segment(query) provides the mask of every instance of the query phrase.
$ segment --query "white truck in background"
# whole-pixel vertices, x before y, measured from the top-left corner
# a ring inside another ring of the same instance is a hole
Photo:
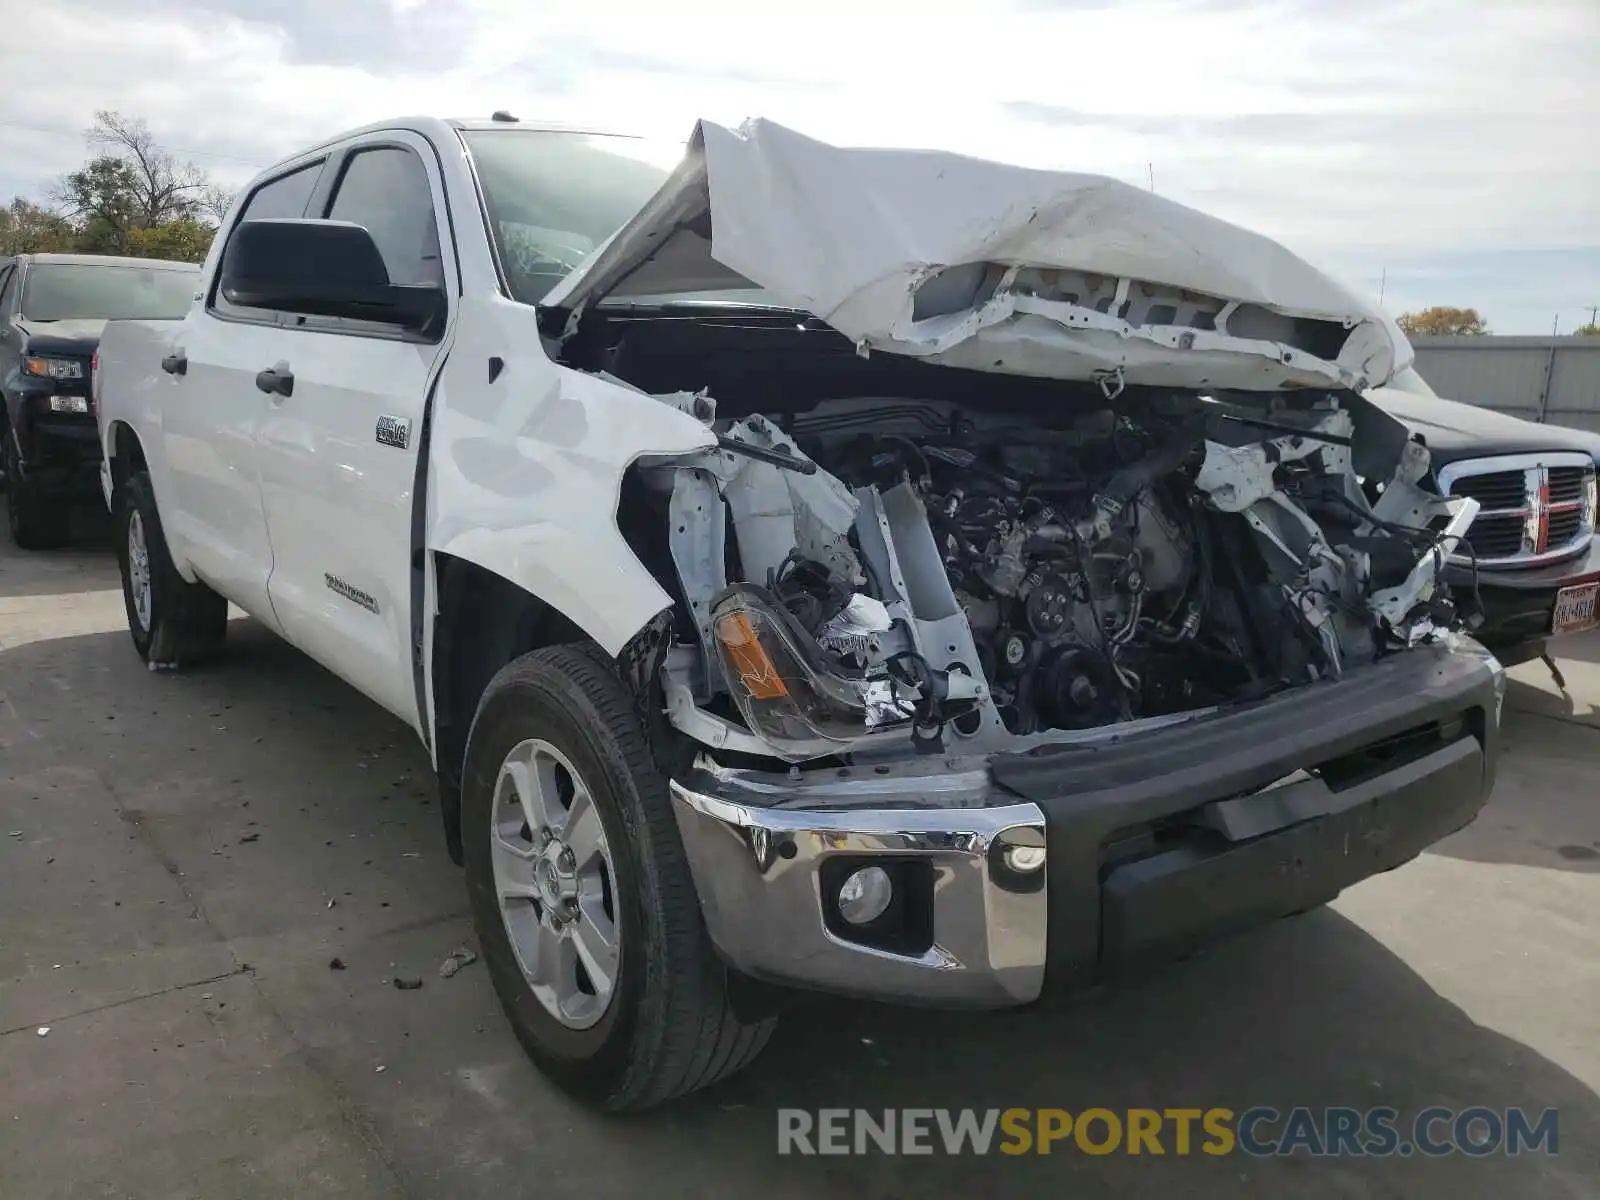
[[[1405,368],[1410,349],[1389,320],[1274,243],[1114,181],[925,153],[837,150],[760,121],[737,131],[706,124],[664,163],[637,140],[497,119],[403,120],[361,129],[283,161],[249,186],[218,234],[187,318],[108,325],[93,381],[133,643],[150,663],[183,665],[220,650],[230,600],[414,728],[436,764],[451,855],[463,864],[483,954],[510,1021],[530,1054],[557,1082],[607,1109],[647,1108],[739,1070],[765,1045],[786,995],[807,989],[918,1003],[1000,1007],[1091,984],[1136,961],[1324,902],[1355,881],[1404,862],[1478,813],[1494,781],[1503,672],[1458,626],[1438,573],[1477,510],[1432,488],[1427,448],[1359,394]]]

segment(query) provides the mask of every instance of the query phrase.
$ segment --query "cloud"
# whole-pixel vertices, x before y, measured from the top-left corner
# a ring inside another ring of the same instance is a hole
[[[146,118],[158,136],[229,182],[337,130],[403,113],[485,114],[495,109],[682,137],[700,115],[732,123],[759,114],[842,143],[934,146],[1034,165],[1097,171],[1156,186],[1162,193],[1259,230],[1374,287],[1385,265],[1415,280],[1417,302],[1473,302],[1501,328],[1547,330],[1559,304],[1569,328],[1585,290],[1600,293],[1590,252],[1600,246],[1600,151],[1589,126],[1600,104],[1600,11],[1593,0],[1453,0],[998,0],[981,7],[964,0],[810,0],[803,8],[744,0],[683,0],[669,7],[632,0],[533,6],[522,0],[158,0],[54,0],[29,11],[29,37],[0,47],[0,195],[32,194],[85,157],[80,131],[100,107]],[[32,48],[72,46],[68,64]]]

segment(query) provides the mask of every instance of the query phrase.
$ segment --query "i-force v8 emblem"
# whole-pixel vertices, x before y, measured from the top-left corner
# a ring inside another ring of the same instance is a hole
[[[411,424],[408,418],[385,415],[380,415],[377,420],[375,438],[378,443],[402,449],[408,448]]]

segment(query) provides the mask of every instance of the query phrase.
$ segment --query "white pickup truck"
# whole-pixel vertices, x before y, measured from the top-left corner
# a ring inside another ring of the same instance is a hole
[[[134,646],[153,665],[183,665],[221,647],[230,600],[416,729],[437,767],[450,852],[463,865],[481,945],[506,1012],[531,1056],[562,1085],[611,1110],[657,1104],[739,1070],[762,1049],[785,998],[804,988],[916,1003],[996,1008],[1091,984],[1143,959],[1327,901],[1349,884],[1402,863],[1476,815],[1494,782],[1504,672],[1457,624],[1437,573],[1471,523],[1477,501],[1437,494],[1425,446],[1360,395],[1406,368],[1410,347],[1387,318],[1275,243],[1115,181],[926,153],[833,149],[768,123],[701,127],[666,159],[636,139],[525,124],[502,114],[492,121],[400,120],[356,131],[282,162],[246,188],[215,240],[192,311],[179,322],[112,322],[102,342],[93,381]]]

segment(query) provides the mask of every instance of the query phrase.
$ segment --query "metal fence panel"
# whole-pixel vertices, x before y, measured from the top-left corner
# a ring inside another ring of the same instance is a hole
[[[1417,370],[1438,395],[1535,421],[1600,432],[1600,337],[1506,336],[1415,337]]]

